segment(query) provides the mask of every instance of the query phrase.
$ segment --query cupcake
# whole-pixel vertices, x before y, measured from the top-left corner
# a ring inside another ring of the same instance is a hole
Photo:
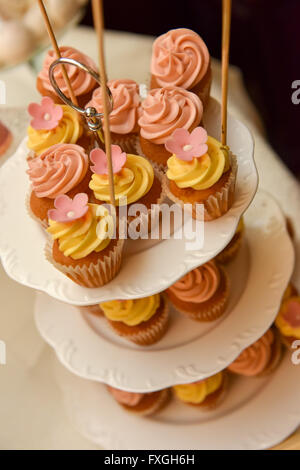
[[[219,405],[224,397],[227,390],[227,376],[225,371],[222,371],[214,375],[203,380],[187,384],[173,386],[173,391],[177,399],[186,404],[206,409],[212,409]]]
[[[94,90],[98,85],[91,75],[87,73],[83,70],[76,67],[65,64],[65,67],[74,93],[78,101],[79,107],[84,107],[91,98]],[[49,78],[49,67],[57,58],[56,54],[53,50],[49,50],[44,60],[42,69],[38,75],[37,80],[37,89],[42,96],[49,96],[57,103],[63,103],[53,88]],[[97,69],[96,65],[92,59],[74,48],[66,46],[59,47],[62,58],[63,57],[73,59],[84,64],[96,71]],[[69,91],[64,79],[60,65],[55,68],[54,75],[55,79],[61,91],[70,99]]]
[[[197,95],[179,87],[170,86],[157,89],[152,89],[149,93],[146,99],[142,102],[141,109],[141,115],[138,121],[140,128],[140,146],[144,155],[161,168],[165,167],[168,159],[172,154],[164,145],[167,140],[171,136],[175,129],[182,128],[191,131],[201,123],[203,111],[203,106],[201,101]]]
[[[109,115],[109,119],[112,143],[120,146],[122,150],[128,153],[135,153],[136,139],[139,132],[138,120],[140,103],[139,89],[138,85],[135,81],[128,79],[121,79],[117,80],[111,80],[106,83],[111,92],[113,100],[113,109]],[[103,113],[102,96],[101,87],[94,90],[91,101],[85,107],[93,106],[99,113]]]
[[[166,331],[168,319],[168,305],[163,296],[159,294],[156,294],[151,296],[140,299],[128,300],[117,300],[101,303],[100,307],[112,329],[119,335],[138,345],[147,346],[155,343],[160,340]]]
[[[65,194],[72,198],[78,193],[89,191],[89,182],[91,174],[89,168],[89,160],[88,156],[83,148],[76,144],[56,144],[49,148],[39,156],[28,160],[29,169],[27,171],[31,184],[31,192],[29,200],[29,207],[31,215],[47,227],[48,217],[48,210],[54,208],[54,200],[59,196]]]
[[[166,291],[168,298],[177,310],[193,320],[204,322],[214,321],[220,317],[225,311],[228,302],[229,294],[229,279],[225,270],[213,261],[211,261],[191,271],[170,287]]]
[[[92,304],[94,305],[82,306],[78,306],[79,311],[83,314],[90,314],[94,315],[98,317],[102,317],[103,316],[103,312],[101,310],[99,306],[99,304]]]
[[[206,45],[199,35],[190,29],[181,28],[171,30],[157,38],[153,44],[151,64],[151,88],[156,88],[170,86],[175,86],[183,88],[198,95],[205,107],[209,98],[212,76],[210,60],[210,55]]]
[[[4,155],[10,146],[12,142],[13,138],[11,131],[5,126],[3,122],[0,121],[0,156]]]
[[[88,196],[83,193],[78,193],[73,200],[66,195],[58,196],[54,202],[55,209],[48,210],[49,226],[47,230],[54,242],[46,247],[46,257],[54,266],[71,279],[78,284],[87,287],[100,287],[112,280],[120,270],[124,240],[120,240],[114,232],[114,220],[105,207],[88,203]]]
[[[275,321],[276,326],[280,332],[283,343],[288,347],[291,348],[292,343],[296,340],[300,340],[300,297],[296,294],[289,297],[286,296],[281,305],[279,312]]]
[[[106,387],[116,401],[127,411],[133,412],[142,416],[148,416],[153,414],[161,410],[167,403],[169,399],[170,394],[168,389],[164,389],[159,391],[148,393],[135,393],[123,391],[119,389],[109,386]]]
[[[54,145],[63,143],[76,144],[81,145],[86,151],[90,151],[91,142],[91,138],[87,130],[84,129],[83,122],[77,112],[70,107],[65,105],[56,105],[52,99],[48,97],[42,97],[41,104],[35,103],[31,103],[28,108],[28,112],[33,117],[27,130],[28,139],[27,146],[31,152],[30,156],[34,157],[41,154]]]
[[[128,154],[122,151],[120,147],[116,145],[112,145],[112,158],[114,177],[115,200],[117,208],[117,213],[120,213],[119,206],[127,206],[128,214],[127,218],[129,222],[139,222],[141,229],[148,233],[151,222],[151,213],[158,210],[160,204],[163,200],[165,196],[162,187],[161,177],[158,172],[154,172],[153,168],[148,160],[138,155]],[[106,155],[102,149],[96,148],[90,154],[90,158],[94,165],[90,167],[93,174],[89,186],[93,193],[93,197],[92,201],[101,204],[110,202],[109,183],[107,161]],[[130,207],[135,203],[139,204],[136,206],[137,214],[134,207]],[[141,212],[140,204],[144,206],[144,212]]]
[[[245,229],[244,224],[243,217],[241,217],[238,226],[234,235],[232,239],[226,247],[217,255],[216,260],[222,264],[226,264],[233,260],[238,253],[243,239],[244,229]]]
[[[164,180],[164,187],[168,197],[174,202],[191,211],[193,218],[202,220],[209,221],[217,218],[225,214],[233,204],[237,169],[236,159],[227,148],[215,139],[208,136],[204,128],[198,127],[190,133],[184,128],[176,129],[172,135],[166,142],[166,149],[173,153],[167,161],[167,170]],[[203,208],[204,213],[198,210]]]
[[[228,367],[228,371],[240,375],[249,377],[262,376],[272,372],[279,363],[281,356],[281,343],[278,334],[276,334],[275,329],[271,328],[259,339],[254,343],[245,349]]]

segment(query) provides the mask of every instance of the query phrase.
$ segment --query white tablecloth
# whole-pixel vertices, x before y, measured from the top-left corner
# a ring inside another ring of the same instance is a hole
[[[94,445],[89,443],[72,428],[64,409],[61,393],[56,381],[53,366],[56,361],[55,355],[39,336],[33,321],[33,310],[34,292],[8,279],[1,266],[0,277],[1,305],[0,310],[0,338],[6,342],[7,350],[7,366],[0,366],[0,449],[95,449]],[[280,202],[283,209],[293,222],[296,238],[296,247],[298,257],[300,246],[300,192],[298,183],[284,166],[265,140],[260,119],[244,89],[239,70],[231,67],[229,79],[229,111],[245,123],[254,134],[256,145],[256,160],[260,177],[260,186],[268,191]],[[110,78],[132,78],[141,83],[147,82],[149,75],[149,66],[152,38],[124,33],[108,32],[106,36],[106,46],[108,74]],[[0,72],[0,79],[7,83],[7,106],[27,106],[29,101],[39,99],[36,91],[33,71],[25,64],[16,69]],[[97,60],[97,46],[94,32],[88,28],[77,28],[68,32],[63,43],[77,47]],[[220,99],[220,78],[221,70],[219,62],[213,61],[214,78],[212,96]],[[2,105],[1,119],[4,109]]]

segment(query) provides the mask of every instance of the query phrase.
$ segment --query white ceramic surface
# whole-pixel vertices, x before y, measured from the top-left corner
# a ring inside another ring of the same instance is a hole
[[[113,334],[108,327],[104,318],[96,318],[92,315],[82,315],[77,308],[57,301],[43,294],[38,293],[35,312],[38,329],[46,341],[55,349],[60,360],[72,372],[84,378],[103,382],[130,391],[152,391],[179,383],[186,383],[207,377],[223,369],[236,358],[241,351],[262,336],[275,319],[283,292],[292,274],[294,262],[294,250],[286,229],[284,218],[278,206],[271,197],[264,193],[258,193],[252,205],[245,214],[246,234],[246,241],[238,257],[228,268],[232,284],[230,300],[227,313],[219,321],[204,325],[191,321],[173,310],[168,331],[161,341],[147,348],[141,348]]]
[[[40,226],[28,216],[25,206],[25,196],[29,190],[29,182],[26,173],[26,144],[25,139],[16,152],[2,167],[0,173],[0,226],[4,228],[0,232],[0,255],[4,268],[9,276],[22,284],[42,291],[59,300],[76,305],[87,305],[106,300],[144,297],[163,290],[192,269],[206,262],[220,252],[232,238],[240,217],[250,204],[257,189],[258,177],[253,158],[254,143],[250,133],[246,127],[236,119],[229,117],[228,142],[233,152],[238,158],[238,172],[236,192],[236,201],[228,213],[219,219],[205,224],[204,231],[204,244],[202,250],[186,251],[186,239],[172,239],[160,241],[146,240],[128,241],[122,269],[117,277],[104,287],[90,289],[79,286],[62,274],[45,259],[44,252],[46,237]],[[219,104],[212,99],[205,117],[205,124],[210,134],[217,137],[219,133]]]
[[[278,369],[271,375],[264,378],[247,378],[235,377],[230,381],[227,395],[219,407],[212,411],[206,411],[185,405],[173,399],[168,406],[156,415],[146,418],[127,412],[118,405],[103,385],[95,382],[83,380],[73,375],[57,373],[58,383],[63,391],[64,403],[72,422],[79,432],[95,443],[111,450],[144,449],[196,449],[203,450],[226,449],[258,450],[269,448],[280,442],[296,429],[300,421],[300,375],[299,366],[292,365],[290,355],[287,352]]]

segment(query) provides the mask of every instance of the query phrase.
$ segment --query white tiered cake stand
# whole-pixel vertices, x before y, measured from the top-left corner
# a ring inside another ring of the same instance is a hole
[[[173,310],[169,330],[160,342],[148,348],[138,348],[112,335],[102,320],[88,315],[82,316],[74,305],[90,305],[104,300],[134,298],[150,295],[164,290],[187,272],[215,257],[232,239],[240,218],[250,204],[256,192],[258,179],[253,157],[253,140],[248,130],[238,121],[229,116],[228,143],[239,161],[235,203],[226,215],[205,225],[203,249],[196,251],[185,251],[186,240],[129,241],[122,271],[109,285],[96,289],[89,289],[78,286],[55,269],[43,256],[46,239],[45,232],[29,217],[25,208],[25,195],[30,188],[26,174],[26,145],[25,141],[3,167],[0,174],[0,224],[7,229],[0,233],[0,254],[5,269],[11,278],[38,291],[35,313],[38,327],[43,337],[52,345],[63,364],[75,374],[95,381],[85,381],[72,375],[63,386],[67,404],[78,428],[93,441],[110,448],[228,448],[232,445],[242,448],[261,448],[270,446],[286,436],[299,422],[300,416],[298,403],[294,398],[294,390],[298,390],[299,380],[287,357],[273,376],[263,380],[239,380],[234,383],[226,401],[215,413],[205,416],[174,402],[158,415],[148,420],[125,414],[111,398],[102,382],[130,391],[148,392],[180,383],[187,383],[207,377],[225,368],[241,351],[260,337],[274,321],[282,295],[292,273],[294,261],[293,248],[285,226],[285,219],[274,200],[265,193],[260,193],[245,215],[246,229],[245,241],[237,258],[228,268],[233,287],[227,312],[220,320],[205,326],[188,320]],[[212,99],[203,121],[210,134],[218,138],[220,108],[216,101]],[[275,388],[281,393],[283,401],[290,385],[293,391],[280,411],[276,408],[281,430],[276,432],[270,413],[276,404]],[[134,433],[119,433],[126,424]],[[229,425],[232,432],[230,445],[226,431]],[[14,183],[13,198],[9,189],[12,179]],[[258,425],[262,421],[264,425],[258,433]],[[268,403],[261,412],[263,401]]]

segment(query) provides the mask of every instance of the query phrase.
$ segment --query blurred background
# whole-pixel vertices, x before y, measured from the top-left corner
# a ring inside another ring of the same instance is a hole
[[[300,0],[232,0],[232,35],[230,57],[230,62],[241,69],[245,85],[249,95],[256,106],[263,121],[269,142],[294,174],[300,178],[300,147],[298,133],[300,126],[300,105],[292,104],[292,82],[300,79]],[[200,34],[206,43],[212,56],[220,59],[221,45],[221,0],[185,0],[181,2],[174,0],[153,0],[147,4],[141,0],[115,1],[104,0],[106,28],[113,30],[125,31],[156,36],[176,27],[188,27]],[[44,25],[38,19],[40,15],[36,0],[0,0],[0,64],[4,67],[27,58],[47,41]],[[91,2],[84,0],[45,0],[49,15],[57,33],[76,23],[92,26]]]

